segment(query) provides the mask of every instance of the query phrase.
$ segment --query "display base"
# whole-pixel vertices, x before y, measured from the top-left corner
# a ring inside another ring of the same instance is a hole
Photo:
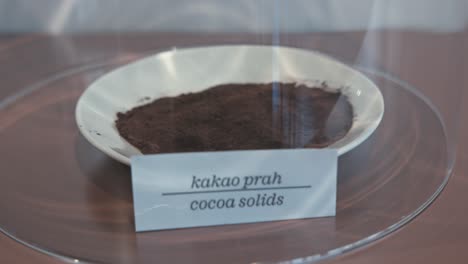
[[[242,263],[294,260],[314,261],[343,253],[378,239],[402,226],[427,207],[445,185],[449,174],[446,140],[443,125],[437,114],[427,101],[413,93],[414,89],[403,83],[384,74],[369,70],[359,69],[377,83],[385,98],[385,113],[382,122],[374,134],[359,147],[339,158],[337,217],[222,226],[141,233],[134,232],[130,168],[114,161],[89,144],[79,133],[74,120],[75,105],[79,96],[92,81],[106,72],[137,57],[133,54],[97,65],[86,65],[51,75],[0,102],[0,145],[2,149],[0,193],[0,230],[21,242],[47,253],[73,260],[112,263],[218,263],[221,258],[223,262]]]

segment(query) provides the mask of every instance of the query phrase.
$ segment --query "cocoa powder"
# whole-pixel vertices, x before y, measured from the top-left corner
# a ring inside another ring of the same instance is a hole
[[[320,87],[308,87],[302,84],[288,83],[269,83],[265,84],[226,84],[213,87],[198,93],[191,93],[173,97],[161,98],[142,106],[137,107],[125,113],[117,113],[116,126],[121,136],[145,154],[159,153],[210,151],[297,148],[323,148],[344,137],[351,127],[353,120],[353,109],[347,98],[339,91],[328,91],[325,83]]]

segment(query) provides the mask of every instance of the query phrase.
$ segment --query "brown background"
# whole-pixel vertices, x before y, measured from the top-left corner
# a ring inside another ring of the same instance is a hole
[[[438,199],[418,217],[400,230],[381,240],[366,247],[327,261],[327,263],[468,263],[468,191],[468,155],[466,151],[468,147],[468,141],[464,135],[468,134],[468,119],[466,115],[468,109],[464,104],[461,110],[458,147],[458,155],[454,173],[447,186]],[[466,73],[468,64],[467,46],[468,34],[447,34],[437,35],[425,33],[378,32],[382,48],[396,38],[402,51],[398,59],[383,56],[376,58],[384,68],[419,87],[440,82],[441,87],[445,85],[449,86],[453,85],[462,86],[465,91],[468,87],[468,77]],[[63,263],[55,259],[37,252],[22,245],[3,235],[0,235],[0,263]],[[4,56],[8,56],[8,49],[17,45],[21,45],[35,41],[36,36],[31,37],[15,36],[1,36],[0,41],[0,59]],[[4,96],[10,94],[20,87],[10,87],[0,86],[0,95]],[[350,33],[342,34],[324,34],[324,38],[340,39],[350,37]],[[355,43],[358,48],[364,40],[362,33],[356,33]],[[426,51],[437,51],[432,57],[421,59],[420,55]],[[352,59],[356,52],[351,46],[348,59]],[[457,76],[452,80],[447,80],[438,76]],[[33,72],[28,72],[29,78],[37,78]],[[420,70],[426,65],[432,65],[426,70]],[[466,93],[464,91],[464,102],[467,102]],[[419,50],[421,54],[415,54],[414,50]],[[30,51],[38,53],[40,49]],[[5,72],[0,72],[0,76],[4,76]],[[5,64],[0,70],[5,70]],[[27,78],[23,82],[27,85]],[[450,75],[447,71],[454,72]],[[347,56],[345,52],[341,56]],[[335,47],[331,46],[332,52]],[[45,36],[39,38],[50,38]],[[45,74],[41,72],[36,75]]]

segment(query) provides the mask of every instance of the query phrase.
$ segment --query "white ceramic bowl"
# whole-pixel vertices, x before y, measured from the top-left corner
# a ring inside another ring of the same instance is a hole
[[[353,107],[355,116],[352,127],[345,137],[328,147],[336,149],[340,155],[352,149],[369,137],[381,121],[384,111],[384,103],[383,98],[377,86],[361,73],[325,55],[311,51],[285,47],[236,45],[230,46],[213,46],[166,51],[140,60],[112,71],[91,84],[80,98],[76,107],[76,120],[81,133],[91,144],[118,161],[129,164],[131,155],[141,155],[140,151],[131,145],[120,136],[114,124],[117,112],[125,112],[136,106],[147,103],[143,98],[157,99],[161,97],[176,96],[183,93],[198,92],[218,84],[233,83],[265,83],[274,81],[289,82],[301,82],[305,83],[326,81],[331,89],[342,88],[342,92],[347,95]]]

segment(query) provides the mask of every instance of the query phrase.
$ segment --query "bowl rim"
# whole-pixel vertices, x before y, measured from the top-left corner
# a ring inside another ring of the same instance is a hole
[[[82,108],[87,94],[98,83],[104,79],[123,69],[148,60],[155,60],[162,56],[166,56],[169,54],[185,52],[191,52],[199,50],[204,50],[216,48],[237,48],[253,48],[287,50],[299,52],[305,52],[313,55],[319,58],[331,61],[350,71],[369,83],[372,88],[377,92],[376,95],[378,95],[377,102],[381,108],[377,117],[354,139],[340,147],[335,146],[346,140],[346,135],[341,139],[326,147],[326,149],[335,149],[339,157],[362,143],[373,133],[381,122],[385,111],[385,106],[383,96],[380,90],[376,84],[360,71],[343,62],[332,56],[318,51],[288,46],[272,45],[262,45],[229,44],[225,45],[215,45],[193,46],[178,48],[172,48],[153,53],[126,64],[120,66],[106,73],[95,80],[88,86],[80,96],[76,104],[75,111],[75,121],[81,134],[89,142],[96,148],[112,158],[126,165],[130,165],[131,158],[115,150],[110,147],[106,147],[88,133],[87,128],[83,125]],[[355,121],[350,130],[347,132],[348,134],[353,128]],[[127,144],[132,145],[123,138],[122,138]]]

